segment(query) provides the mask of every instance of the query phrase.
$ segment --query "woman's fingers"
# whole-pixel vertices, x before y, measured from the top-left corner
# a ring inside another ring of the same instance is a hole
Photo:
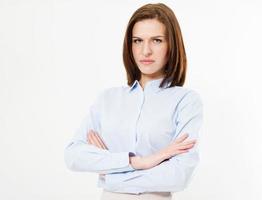
[[[192,148],[193,146],[194,148],[195,143],[190,143],[192,144],[183,145],[178,148],[180,150],[187,150]]]
[[[184,153],[186,153],[190,150],[178,150],[176,154],[176,155]]]
[[[103,147],[97,138],[94,132],[92,131],[89,133],[92,140],[95,146],[97,146],[99,148],[103,148]]]
[[[179,143],[183,142],[186,138],[188,138],[189,135],[187,134],[188,133],[184,134],[179,137],[175,140],[175,143]]]
[[[88,139],[89,143],[94,145],[98,147],[98,148],[107,149],[106,145],[104,143],[97,133],[92,130],[90,130],[88,134]]]
[[[96,139],[102,147],[103,149],[107,149],[107,148],[101,137],[95,132],[93,132],[93,136],[94,135]]]
[[[93,133],[92,131],[89,131],[87,135],[87,138],[88,144],[91,144],[96,146],[99,147],[99,145],[94,138]]]
[[[189,136],[189,134],[183,134],[180,136],[169,144],[169,145],[161,150],[160,149],[160,154],[164,156],[165,158],[169,158],[176,155],[188,152],[189,150],[193,148],[196,143],[196,139],[186,140]]]
[[[188,134],[184,134],[182,135],[175,140],[173,144],[177,146],[183,146],[187,145],[194,144],[196,143],[196,139],[190,140],[186,140],[189,136]]]
[[[196,140],[192,140],[188,141],[185,141],[181,143],[175,145],[179,146],[177,147],[184,146],[194,144],[196,143]]]
[[[96,141],[95,137],[94,137],[92,132],[89,132],[88,136],[89,134],[89,138],[90,144],[91,144],[98,147],[98,148],[102,148],[98,142]]]
[[[196,144],[196,140],[195,139],[193,140],[185,141],[178,144],[173,144],[176,145],[178,149],[184,149],[191,148]]]

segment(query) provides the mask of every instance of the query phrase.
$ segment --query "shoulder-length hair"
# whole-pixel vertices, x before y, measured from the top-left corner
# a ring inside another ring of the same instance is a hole
[[[130,19],[128,23],[124,39],[123,48],[123,60],[127,75],[127,83],[130,87],[134,82],[136,80],[140,80],[141,76],[141,73],[134,59],[132,51],[132,31],[135,23],[147,19],[156,19],[160,22],[164,24],[166,28],[166,35],[168,43],[168,60],[165,66],[165,75],[160,85],[161,88],[166,84],[170,84],[169,87],[178,86],[183,86],[185,81],[187,64],[187,60],[182,35],[179,24],[175,15],[173,11],[169,7],[162,3],[158,3],[156,4],[147,4],[143,6],[136,10]]]

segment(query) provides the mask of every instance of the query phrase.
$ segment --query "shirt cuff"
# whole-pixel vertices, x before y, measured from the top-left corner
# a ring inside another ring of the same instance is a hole
[[[113,173],[118,173],[130,171],[134,171],[135,170],[130,163],[130,158],[128,157],[133,156],[135,156],[136,155],[132,152],[122,152],[118,153],[113,153],[112,156],[112,160],[113,160],[116,162],[112,165],[114,165],[117,167],[115,168]]]

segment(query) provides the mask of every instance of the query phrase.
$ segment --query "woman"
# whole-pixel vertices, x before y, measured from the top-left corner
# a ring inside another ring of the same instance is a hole
[[[186,187],[199,160],[198,153],[196,149],[196,142],[202,121],[202,105],[199,95],[193,91],[182,87],[184,83],[186,74],[186,56],[182,37],[178,22],[172,10],[164,4],[146,4],[135,12],[128,23],[124,41],[123,56],[124,63],[127,74],[128,86],[110,88],[103,91],[91,107],[87,116],[73,138],[65,149],[65,160],[69,169],[76,171],[86,171],[99,173],[98,186],[104,188],[101,199],[106,200],[134,199],[171,200],[173,192],[180,191]]]

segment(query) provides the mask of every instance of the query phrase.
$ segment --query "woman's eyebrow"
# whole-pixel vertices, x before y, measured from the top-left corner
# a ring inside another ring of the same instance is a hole
[[[166,36],[160,35],[156,35],[158,36],[153,36],[150,38],[155,38],[164,37]],[[131,37],[134,38],[142,39],[143,38],[136,36]]]

